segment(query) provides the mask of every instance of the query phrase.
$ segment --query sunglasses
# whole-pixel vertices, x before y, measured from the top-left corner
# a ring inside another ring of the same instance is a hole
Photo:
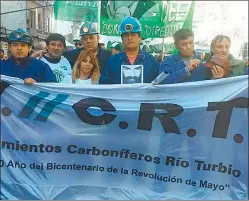
[[[75,43],[75,46],[79,46],[77,45],[82,46],[82,43]]]

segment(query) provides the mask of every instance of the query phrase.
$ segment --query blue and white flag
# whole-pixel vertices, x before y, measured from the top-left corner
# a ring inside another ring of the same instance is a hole
[[[1,174],[1,199],[53,199],[70,200],[133,199],[164,200],[170,199],[199,200],[229,199],[248,200],[248,76],[197,82],[156,86],[148,84],[83,86],[79,85],[41,83],[27,86],[20,79],[1,76],[1,156],[0,160]]]

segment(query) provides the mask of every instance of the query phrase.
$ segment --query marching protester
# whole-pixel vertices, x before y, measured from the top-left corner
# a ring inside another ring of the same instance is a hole
[[[167,56],[160,66],[159,74],[163,72],[169,76],[165,79],[163,83],[167,83],[168,84],[186,82],[197,81],[219,78],[223,77],[224,71],[220,66],[214,66],[211,70],[202,63],[196,57],[194,50],[194,35],[192,30],[186,29],[179,29],[173,34],[174,42],[175,46],[178,51],[177,55],[171,55]]]
[[[76,84],[98,84],[100,76],[100,72],[97,58],[96,57],[93,53],[94,52],[87,50],[85,50],[81,52],[77,59],[73,68],[72,77],[73,83]]]
[[[229,37],[224,35],[218,35],[212,40],[211,45],[211,54],[214,55],[220,55],[229,59],[231,65],[230,70],[230,74],[229,72],[228,77],[231,77],[243,75],[246,67],[244,62],[237,59],[232,55],[231,56],[230,51],[231,41]]]
[[[29,56],[29,53],[31,49],[32,44],[32,40],[29,34],[22,29],[18,28],[18,29],[10,33],[8,40],[8,46],[11,56],[6,60],[1,60],[1,74],[4,75],[24,79],[24,84],[32,84],[38,82],[56,82],[56,78],[50,67],[47,64],[40,60],[38,60]]]
[[[81,41],[83,45],[83,48],[77,48],[73,50],[66,51],[62,54],[67,58],[71,65],[73,67],[78,57],[82,50],[91,50],[97,58],[101,72],[105,65],[111,54],[111,52],[106,50],[105,50],[100,46],[99,41],[100,38],[95,25],[91,22],[86,22],[81,26],[80,31]],[[44,54],[44,51],[39,51],[32,55],[34,57],[42,57],[42,54]]]
[[[68,60],[63,56],[62,55],[66,46],[66,42],[64,37],[60,34],[56,33],[52,33],[47,37],[46,41],[47,49],[47,53],[43,56],[41,60],[48,64],[52,70],[56,77],[58,83],[72,83],[71,72],[72,71],[71,66]]]
[[[121,84],[144,83],[149,83],[153,81],[157,75],[159,66],[155,59],[150,54],[140,50],[141,34],[141,26],[139,21],[135,18],[131,17],[127,17],[121,22],[120,29],[121,36],[123,44],[125,48],[125,51],[114,55],[108,60],[107,65],[102,72],[100,80],[100,84]]]

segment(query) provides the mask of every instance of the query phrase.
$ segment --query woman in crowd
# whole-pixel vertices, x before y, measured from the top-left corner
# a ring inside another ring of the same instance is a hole
[[[97,58],[96,57],[91,51],[85,50],[81,52],[73,68],[72,76],[72,80],[74,84],[98,84],[99,82],[100,75],[100,71]]]
[[[231,41],[229,37],[224,35],[218,35],[212,40],[211,45],[211,54],[214,55],[220,55],[225,57],[229,59],[231,65],[230,70],[228,77],[232,77],[237,76],[244,75],[245,70],[245,66],[244,62],[237,59],[232,55],[231,56],[230,51]]]

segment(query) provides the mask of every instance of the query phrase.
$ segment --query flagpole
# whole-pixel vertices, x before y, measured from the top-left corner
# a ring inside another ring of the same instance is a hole
[[[98,11],[98,24],[97,22],[98,33],[100,33],[100,25],[101,11],[101,0],[97,1],[99,2]]]
[[[163,37],[162,46],[162,62],[164,58],[164,49],[165,37]]]

